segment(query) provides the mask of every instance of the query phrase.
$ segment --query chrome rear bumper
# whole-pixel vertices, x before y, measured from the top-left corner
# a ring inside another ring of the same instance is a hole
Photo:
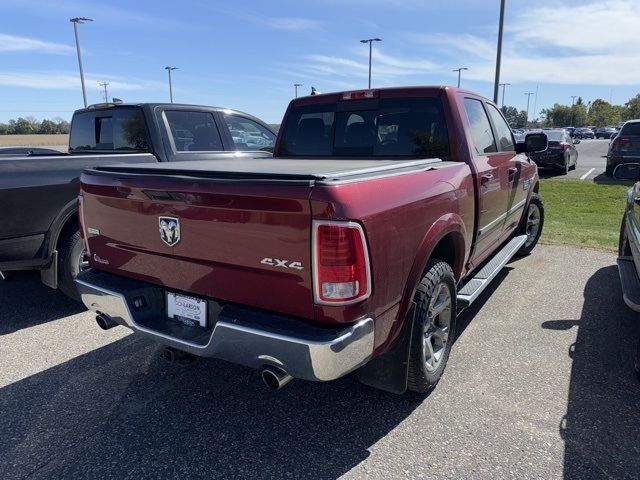
[[[328,328],[311,325],[302,321],[264,312],[241,306],[223,305],[212,323],[214,327],[204,330],[197,339],[184,337],[181,332],[193,333],[192,327],[177,325],[165,317],[163,300],[165,292],[161,288],[109,274],[88,271],[78,274],[76,282],[84,304],[94,312],[108,315],[117,323],[157,342],[200,356],[217,358],[255,368],[274,366],[281,368],[294,377],[314,381],[326,381],[338,378],[362,366],[371,358],[374,344],[374,327],[372,318],[365,318],[345,328]],[[144,296],[146,307],[138,312],[132,300],[133,296]]]

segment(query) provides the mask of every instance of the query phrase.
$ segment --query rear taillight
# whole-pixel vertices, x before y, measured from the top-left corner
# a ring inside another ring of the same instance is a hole
[[[566,150],[566,144],[559,142],[551,141],[549,142],[548,143],[548,147],[552,149]]]
[[[625,138],[619,137],[621,136],[617,136],[613,139],[612,144],[615,147],[621,148],[625,145],[629,143],[629,140]]]
[[[316,304],[341,305],[356,303],[369,297],[371,293],[371,280],[368,250],[363,229],[359,224],[353,222],[323,221],[314,221],[313,225],[314,293]]]
[[[83,197],[81,192],[78,197],[77,203],[78,209],[78,217],[80,234],[83,241],[85,251],[89,253],[88,238],[86,230],[84,223],[83,206]]]

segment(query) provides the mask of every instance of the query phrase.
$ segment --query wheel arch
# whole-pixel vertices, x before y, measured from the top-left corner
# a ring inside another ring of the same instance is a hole
[[[76,231],[79,227],[79,221],[77,216],[78,212],[77,199],[74,199],[65,205],[54,219],[49,230],[45,246],[47,256],[50,256],[57,248],[59,241],[68,230],[75,227]]]

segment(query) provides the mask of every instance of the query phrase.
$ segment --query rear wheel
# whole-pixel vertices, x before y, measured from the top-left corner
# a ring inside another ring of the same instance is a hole
[[[537,193],[533,193],[529,202],[526,213],[517,232],[518,235],[526,235],[527,239],[525,243],[518,251],[515,255],[522,256],[530,254],[537,244],[542,233],[544,221],[544,205],[541,198]]]
[[[428,263],[423,277],[419,285],[414,298],[416,304],[408,370],[408,389],[414,392],[423,393],[428,393],[436,386],[444,371],[455,335],[456,309],[456,290],[454,274],[449,264],[437,259],[431,259]]]
[[[88,261],[85,254],[83,242],[79,230],[69,234],[59,242],[58,287],[64,294],[77,301],[81,301],[80,295],[75,284],[75,279],[79,272],[88,267]]]

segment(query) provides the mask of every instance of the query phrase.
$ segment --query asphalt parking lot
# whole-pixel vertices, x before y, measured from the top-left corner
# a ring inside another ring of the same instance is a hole
[[[325,384],[294,381],[276,393],[264,388],[256,371],[211,359],[187,368],[170,365],[159,357],[160,347],[137,338],[121,327],[102,332],[82,307],[40,284],[36,275],[23,273],[0,285],[1,320],[0,325],[0,469],[3,479],[32,478],[438,478],[640,478],[640,386],[633,373],[633,359],[640,323],[622,302],[614,254],[566,247],[539,246],[531,256],[512,262],[474,306],[459,317],[458,336],[444,379],[429,397],[387,394],[361,385],[352,376]]]
[[[588,180],[600,182],[609,182],[612,180],[604,175],[606,164],[606,156],[608,149],[609,139],[585,139],[575,146],[578,151],[578,163],[576,168],[565,175],[564,172],[548,170],[540,170],[540,176],[543,178],[574,179]]]

